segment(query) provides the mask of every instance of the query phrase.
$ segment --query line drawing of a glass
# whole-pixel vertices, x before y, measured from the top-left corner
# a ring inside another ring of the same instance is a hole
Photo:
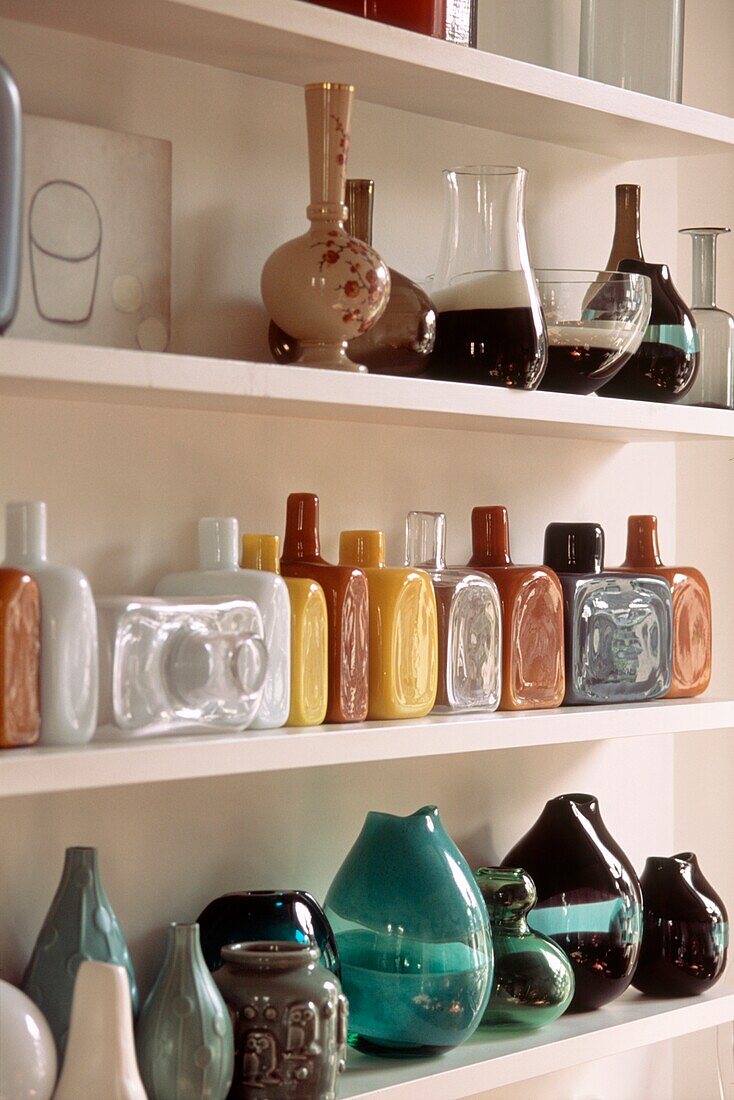
[[[102,241],[102,220],[95,200],[84,187],[71,181],[56,179],[47,182],[36,190],[29,208],[29,238],[30,268],[35,302],[38,313],[45,320],[54,323],[80,325],[86,323],[92,315],[98,279],[100,253]]]

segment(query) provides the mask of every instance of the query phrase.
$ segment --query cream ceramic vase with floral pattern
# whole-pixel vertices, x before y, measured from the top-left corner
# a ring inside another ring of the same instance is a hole
[[[325,83],[305,86],[310,168],[311,202],[306,211],[311,227],[307,233],[282,245],[267,260],[261,277],[262,298],[275,324],[297,339],[302,349],[297,364],[344,370],[365,371],[366,367],[352,362],[346,355],[347,341],[368,331],[385,310],[390,294],[390,276],[386,265],[370,247],[347,234],[343,225],[348,212],[344,204],[345,181],[353,92],[352,85]]]

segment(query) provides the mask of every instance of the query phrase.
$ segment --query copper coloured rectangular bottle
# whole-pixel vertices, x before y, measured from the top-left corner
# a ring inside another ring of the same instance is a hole
[[[283,577],[305,577],[317,581],[322,587],[327,603],[328,631],[328,692],[327,721],[341,723],[362,721],[367,717],[369,692],[368,652],[369,648],[369,608],[367,578],[361,569],[347,565],[335,565],[325,561],[320,552],[319,499],[314,493],[293,493],[287,499],[286,526],[281,565]]]

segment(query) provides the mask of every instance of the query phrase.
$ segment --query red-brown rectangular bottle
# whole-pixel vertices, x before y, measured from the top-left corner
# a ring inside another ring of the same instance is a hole
[[[367,717],[369,689],[368,653],[369,645],[369,611],[367,578],[361,569],[345,565],[334,565],[325,561],[320,553],[319,502],[316,494],[296,493],[288,496],[281,572],[284,577],[305,577],[317,581],[323,589],[327,604],[328,628],[328,694],[327,721],[341,723],[362,721]]]

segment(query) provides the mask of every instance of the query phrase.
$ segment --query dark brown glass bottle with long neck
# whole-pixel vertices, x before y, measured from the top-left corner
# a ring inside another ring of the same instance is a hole
[[[615,271],[622,260],[633,260],[644,261],[640,235],[640,186],[636,184],[617,184],[616,189],[616,213],[615,230],[610,254],[605,269]]]
[[[424,290],[401,273],[390,268],[391,292],[387,307],[378,321],[363,335],[349,342],[347,353],[351,359],[365,365],[370,373],[414,376],[422,374],[435,342],[436,330],[436,313],[431,299]],[[348,231],[351,236],[368,244],[372,241],[374,181],[366,179],[347,180],[346,201],[348,212]],[[298,357],[298,344],[271,322],[269,333],[270,347],[274,360],[279,363],[293,363]]]

